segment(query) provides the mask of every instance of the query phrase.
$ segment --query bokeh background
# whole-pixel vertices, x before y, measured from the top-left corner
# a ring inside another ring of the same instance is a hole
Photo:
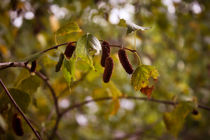
[[[136,49],[140,55],[143,63],[149,65],[153,65],[158,69],[160,76],[153,91],[152,98],[168,100],[184,101],[193,99],[206,105],[210,105],[210,10],[210,0],[111,0],[107,1],[99,0],[0,0],[0,62],[15,61],[20,61],[32,54],[58,44],[70,41],[78,40],[81,35],[88,32],[94,35],[99,39],[106,40],[112,44],[121,44],[127,48]],[[88,139],[92,140],[107,139],[118,139],[122,138],[132,140],[142,139],[149,140],[157,139],[162,140],[176,138],[168,132],[163,120],[163,113],[174,109],[166,105],[143,101],[138,101],[122,99],[120,102],[120,108],[113,114],[113,101],[108,101],[101,103],[91,103],[81,108],[73,110],[65,115],[60,124],[57,139],[67,140],[72,139]],[[90,71],[80,83],[72,88],[69,87],[64,77],[62,72],[55,73],[55,66],[58,60],[60,52],[64,51],[65,47],[62,47],[57,50],[49,52],[42,56],[38,60],[38,69],[47,75],[59,98],[59,106],[62,110],[75,103],[96,97],[101,97],[106,96],[112,91],[107,91],[102,81],[103,68],[100,65],[100,55],[93,58],[97,71]],[[55,121],[55,113],[52,99],[48,89],[39,78],[33,77],[27,86],[36,89],[32,90],[25,89],[30,95],[31,101],[26,112],[38,129],[44,133],[41,134],[45,137],[50,133]],[[209,112],[201,110],[199,110],[199,115],[195,116],[191,115],[187,117],[182,129],[178,135],[176,139],[185,140],[204,140],[210,139],[210,129]],[[116,90],[110,89],[114,92],[120,92],[125,95],[146,97],[145,95],[135,91],[130,84],[130,76],[123,69],[118,60],[117,49],[113,48],[111,52],[115,63],[112,78],[112,83]],[[20,82],[31,75],[28,71],[20,68],[10,68],[0,71],[0,77],[5,83],[7,87],[17,87]],[[0,139],[29,139],[33,139],[34,135],[24,122],[24,127],[25,133],[23,137],[18,137],[12,132],[8,114],[15,111],[8,111],[3,114],[1,110],[1,120],[7,124],[6,132],[0,131]],[[152,29],[145,31],[138,31],[130,34],[126,34],[126,29],[117,25],[122,18],[141,26],[150,27]],[[64,35],[62,36],[55,36],[56,30],[70,22],[75,22],[79,25],[83,32]],[[76,68],[75,75],[76,79],[80,79],[82,75],[88,71],[88,66],[83,62],[78,62]],[[134,68],[138,65],[136,58],[132,53],[128,52],[129,58]]]

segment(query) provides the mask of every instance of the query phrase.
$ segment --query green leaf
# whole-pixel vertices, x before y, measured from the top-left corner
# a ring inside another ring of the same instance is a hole
[[[98,55],[101,50],[101,46],[100,42],[97,38],[90,34],[87,34],[83,36],[78,40],[76,48],[76,57],[81,59],[86,62],[87,62],[88,65],[90,65],[90,67],[94,69],[92,57],[94,56],[92,55]]]
[[[19,73],[17,78],[15,80],[15,84],[13,85],[18,86],[22,81],[22,80],[30,76],[30,72],[26,69],[21,69],[20,73]]]
[[[164,113],[163,117],[164,121],[165,124],[167,129],[172,135],[177,136],[180,131],[182,130],[184,122],[185,122],[185,119],[189,113],[191,113],[193,109],[193,103],[191,102],[180,102],[175,108],[172,112],[168,112]]]
[[[35,75],[36,76],[31,76],[23,80],[22,81],[18,87],[18,89],[24,90],[25,92],[31,94],[35,93],[38,87],[40,86],[41,82],[40,78],[39,78]]]
[[[69,86],[74,79],[74,74],[75,60],[72,58],[69,60],[65,58],[64,57],[64,62],[63,73],[64,77],[66,80],[68,84]]]
[[[158,78],[159,74],[157,70],[154,66],[146,65],[141,65],[137,67],[135,71],[132,75],[131,79],[131,83],[135,90],[140,90],[142,88],[146,88],[144,87],[149,86],[149,79],[152,78],[156,80]]]
[[[82,31],[79,27],[77,23],[73,22],[71,22],[63,26],[56,31],[56,35],[61,35],[62,36],[66,34],[69,34],[75,32],[81,32]]]
[[[120,21],[118,25],[123,27],[127,27],[127,34],[128,34],[134,31],[142,30],[142,31],[150,29],[150,27],[145,27],[137,25],[131,22],[127,21],[123,19],[120,19]]]
[[[62,52],[59,57],[58,63],[56,65],[55,72],[59,72],[61,68],[63,63],[64,55]]]
[[[30,96],[24,91],[18,89],[12,88],[10,89],[9,90],[9,91],[16,102],[24,112],[26,111],[28,106],[30,102]],[[6,106],[7,106],[8,103],[11,103],[12,104],[10,100],[4,91],[2,94],[1,92],[0,103],[1,103],[0,110]]]

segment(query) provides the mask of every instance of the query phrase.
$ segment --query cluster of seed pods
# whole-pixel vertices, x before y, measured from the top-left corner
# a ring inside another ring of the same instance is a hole
[[[103,80],[106,84],[107,83],[110,81],[112,74],[114,66],[114,64],[113,60],[110,55],[110,46],[108,42],[104,41],[103,41],[101,45],[102,45],[102,51],[101,62],[101,66],[104,67]],[[125,70],[128,74],[132,74],[133,73],[133,69],[132,66],[129,61],[126,53],[125,49],[121,48],[120,50],[119,48],[118,54],[120,62]],[[72,56],[75,50],[76,46],[71,43],[69,43],[66,47],[64,54],[69,60]],[[63,59],[61,55],[60,57]],[[56,71],[58,71],[57,69]]]
[[[108,42],[104,41],[103,40],[102,46],[102,50],[101,63],[102,67],[106,67],[104,69],[103,77],[103,81],[106,83],[108,83],[110,80],[112,73],[114,65],[113,60],[110,56],[110,46]],[[133,69],[132,66],[129,61],[126,53],[125,49],[121,48],[120,50],[119,48],[118,55],[120,62],[125,70],[128,74],[132,74],[133,73]]]

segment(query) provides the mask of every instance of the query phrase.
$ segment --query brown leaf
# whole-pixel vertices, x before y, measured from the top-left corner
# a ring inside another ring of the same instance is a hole
[[[148,87],[150,86],[146,86],[146,87],[140,89],[141,93],[145,94],[148,98],[150,98],[153,90],[154,88],[154,86]]]

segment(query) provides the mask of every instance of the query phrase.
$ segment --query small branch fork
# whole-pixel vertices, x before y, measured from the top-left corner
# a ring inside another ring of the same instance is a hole
[[[16,108],[22,116],[26,122],[32,130],[37,138],[38,140],[42,140],[40,136],[33,126],[32,125],[31,123],[27,118],[21,109],[15,101],[11,95],[9,91],[4,84],[0,78],[0,83],[3,88],[5,91],[7,95]]]

